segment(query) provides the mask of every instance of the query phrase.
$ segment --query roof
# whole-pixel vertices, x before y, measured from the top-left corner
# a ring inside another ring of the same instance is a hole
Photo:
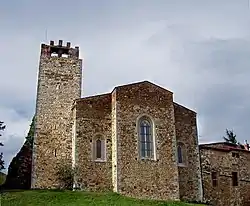
[[[211,149],[223,151],[227,152],[234,151],[239,151],[250,152],[250,151],[247,150],[242,148],[240,145],[232,144],[234,143],[224,142],[217,142],[213,143],[205,144],[200,144],[199,147],[201,149]]]
[[[133,86],[146,83],[152,85],[161,89],[169,92],[173,94],[173,92],[168,90],[164,88],[149,81],[145,80],[146,81],[135,82],[127,84],[119,85],[115,87],[114,87],[112,91],[108,93],[99,94],[83,97],[82,97],[75,100],[80,100],[84,99],[93,98],[105,95],[112,94],[114,90],[117,90],[115,89],[124,87]],[[177,105],[180,106],[182,105]],[[187,107],[186,109],[188,109]]]
[[[180,103],[173,102],[174,106],[177,107],[187,110],[190,112],[195,113],[193,114],[197,115],[197,112],[184,106],[179,104]]]
[[[74,101],[77,101],[84,100],[92,98],[94,98],[106,95],[112,94],[117,88],[121,88],[125,87],[134,86],[142,84],[146,84],[150,85],[154,87],[156,87],[162,90],[164,90],[172,94],[173,94],[173,92],[169,90],[165,89],[165,88],[158,85],[147,80],[145,80],[143,81],[135,82],[127,84],[119,85],[113,88],[113,89],[110,93],[106,93],[100,94],[89,96],[79,98]],[[174,106],[182,108],[187,110],[195,114],[197,113],[193,110],[186,107],[175,102],[173,102]]]
[[[118,88],[124,87],[137,85],[142,84],[146,84],[144,83],[149,84],[151,85],[159,88],[163,90],[167,91],[171,93],[173,93],[173,92],[162,87],[158,85],[147,80],[145,80],[143,81],[130,83],[128,84],[119,85],[114,88],[112,92],[117,88]]]
[[[79,101],[84,100],[96,98],[101,97],[107,96],[112,94],[110,93],[101,93],[103,94],[98,94],[84,97],[79,98],[74,101]]]

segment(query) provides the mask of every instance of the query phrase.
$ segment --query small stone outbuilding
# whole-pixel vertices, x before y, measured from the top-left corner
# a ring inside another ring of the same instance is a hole
[[[204,201],[209,202],[215,206],[250,206],[250,155],[249,146],[247,143],[243,146],[236,145],[231,143],[223,142],[216,142],[218,143],[204,144],[200,145],[200,150],[202,173],[202,177],[204,196]]]

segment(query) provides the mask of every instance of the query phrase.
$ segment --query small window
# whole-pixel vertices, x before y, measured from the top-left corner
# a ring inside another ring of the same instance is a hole
[[[101,159],[102,157],[102,142],[99,138],[97,141],[96,139],[96,159]]]
[[[183,143],[179,142],[178,141],[177,150],[178,164],[181,165],[185,165],[185,161],[186,163],[185,158],[186,158],[185,151],[185,145]]]
[[[57,91],[59,88],[60,90],[60,86],[59,82],[56,86]]]
[[[212,183],[213,187],[216,187],[218,183],[217,174],[217,172],[213,172],[211,173]]]
[[[232,156],[233,157],[239,158],[239,153],[234,153],[233,151]]]
[[[238,176],[237,172],[232,172],[232,185],[234,186],[238,186]]]
[[[93,140],[92,143],[92,151],[93,159],[96,161],[105,161],[106,156],[105,152],[106,153],[105,143],[105,139],[101,139],[103,138],[99,136]]]
[[[182,164],[183,162],[183,158],[182,149],[180,145],[178,145],[178,163]]]

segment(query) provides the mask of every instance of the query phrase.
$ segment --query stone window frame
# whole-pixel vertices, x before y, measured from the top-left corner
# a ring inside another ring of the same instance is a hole
[[[187,148],[184,142],[180,141],[178,141],[177,144],[177,165],[180,167],[187,167],[187,151],[186,147]],[[181,150],[182,156],[182,162],[179,162],[179,150],[180,152]],[[180,150],[178,149],[180,148]]]
[[[108,161],[106,159],[106,138],[104,138],[102,134],[96,134],[92,139],[92,160],[96,162],[104,162]],[[96,143],[99,139],[101,142],[101,158],[97,158],[96,155],[97,155],[96,150],[97,143],[96,145]]]
[[[139,160],[148,160],[155,161],[157,160],[156,155],[156,145],[155,128],[155,122],[153,118],[150,115],[146,114],[142,114],[138,116],[136,122],[136,132],[137,136],[138,154]],[[150,133],[151,131],[152,144],[152,148],[151,157],[142,157],[141,150],[141,144],[140,127],[140,123],[144,120],[148,121],[151,126]]]

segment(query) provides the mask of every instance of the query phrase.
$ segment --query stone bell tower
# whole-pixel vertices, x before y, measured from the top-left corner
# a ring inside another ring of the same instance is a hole
[[[41,44],[41,51],[39,68],[36,105],[36,112],[35,131],[33,149],[32,165],[31,184],[31,188],[55,188],[59,187],[59,182],[57,174],[59,166],[72,165],[72,134],[71,127],[72,121],[71,110],[74,100],[81,97],[82,60],[79,57],[79,47],[72,48],[70,41],[64,46],[62,40],[59,40],[58,46],[54,44],[54,41],[50,41],[50,45]]]

